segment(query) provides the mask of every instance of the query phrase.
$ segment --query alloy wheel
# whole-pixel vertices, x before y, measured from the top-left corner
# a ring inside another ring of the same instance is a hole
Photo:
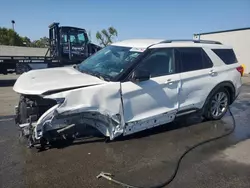
[[[211,115],[216,118],[217,117],[221,116],[227,109],[228,103],[228,95],[224,92],[220,92],[216,94],[215,94],[213,98],[212,97],[211,106]]]

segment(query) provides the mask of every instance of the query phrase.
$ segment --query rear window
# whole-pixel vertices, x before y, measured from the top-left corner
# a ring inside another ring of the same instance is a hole
[[[235,54],[233,50],[234,49],[212,49],[212,50],[225,64],[230,65],[228,64],[233,64],[238,62]]]

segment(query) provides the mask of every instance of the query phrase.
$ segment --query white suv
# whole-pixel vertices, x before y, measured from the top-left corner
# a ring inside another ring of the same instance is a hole
[[[80,127],[86,127],[90,125],[112,140],[117,136],[126,135],[171,122],[178,116],[199,111],[207,120],[216,120],[222,118],[226,112],[229,105],[233,103],[240,91],[243,68],[238,62],[232,48],[215,41],[172,40],[139,39],[135,40],[127,40],[115,43],[104,48],[75,67],[69,67],[34,70],[23,74],[19,77],[14,86],[14,91],[21,94],[19,105],[16,108],[16,122],[22,129],[25,135],[29,137],[32,145],[38,143],[43,145],[56,138],[64,138],[73,140]]]

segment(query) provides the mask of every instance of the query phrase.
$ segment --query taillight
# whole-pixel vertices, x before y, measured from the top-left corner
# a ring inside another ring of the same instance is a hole
[[[240,66],[236,68],[237,70],[241,75],[242,76],[243,76],[244,70],[243,66]]]

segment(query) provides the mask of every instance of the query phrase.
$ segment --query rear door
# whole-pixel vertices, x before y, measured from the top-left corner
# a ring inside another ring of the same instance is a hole
[[[213,64],[211,60],[204,50],[200,47],[185,47],[181,48],[175,48],[175,56],[180,66],[181,89],[179,96],[179,107],[180,113],[189,110],[195,110],[201,108],[206,98],[210,92],[215,86],[218,78],[218,74],[216,71],[216,67],[213,67]]]
[[[129,134],[155,126],[172,121],[174,119],[176,111],[178,107],[178,92],[180,84],[180,75],[176,71],[176,66],[174,58],[174,50],[170,48],[162,48],[158,49],[150,49],[152,50],[146,58],[141,62],[137,68],[146,70],[150,72],[151,76],[150,80],[140,82],[136,83],[129,81],[122,83],[122,94],[124,110],[124,119],[128,126],[126,127],[125,134]]]

